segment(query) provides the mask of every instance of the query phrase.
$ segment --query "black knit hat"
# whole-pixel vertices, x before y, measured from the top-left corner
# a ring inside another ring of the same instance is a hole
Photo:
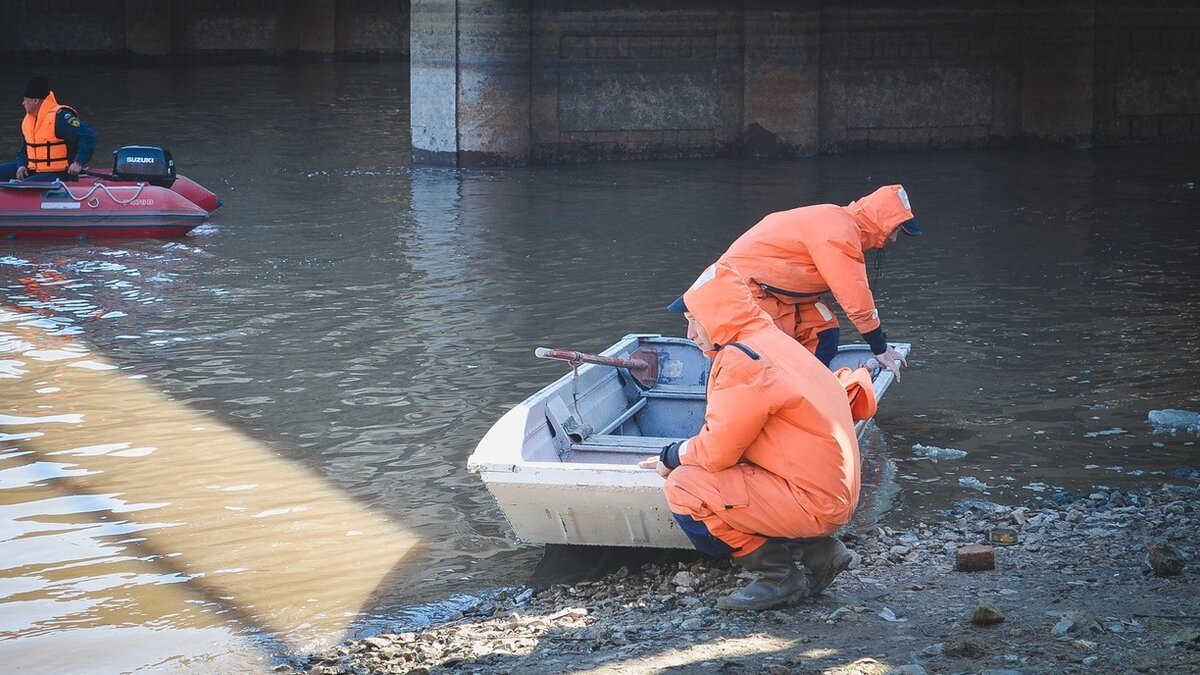
[[[48,97],[50,90],[48,82],[46,78],[42,76],[34,76],[29,79],[25,88],[24,97],[34,99],[44,99]]]

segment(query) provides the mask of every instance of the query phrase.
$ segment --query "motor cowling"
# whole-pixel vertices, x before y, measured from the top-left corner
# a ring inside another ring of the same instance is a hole
[[[125,146],[114,151],[113,176],[121,180],[143,182],[169,188],[176,180],[175,164],[170,152],[162,148],[151,146]]]

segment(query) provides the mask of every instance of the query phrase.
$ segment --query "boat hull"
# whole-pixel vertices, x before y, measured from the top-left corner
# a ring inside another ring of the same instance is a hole
[[[586,365],[556,381],[508,411],[483,437],[468,461],[468,469],[479,474],[522,543],[692,549],[692,545],[676,523],[662,495],[663,480],[654,471],[638,468],[637,461],[656,454],[664,444],[694,435],[703,423],[708,362],[691,341],[650,335],[628,335],[602,354],[626,359],[638,347],[652,347],[660,353],[660,381],[643,393],[615,368]],[[856,367],[872,357],[867,345],[846,345],[833,365]],[[894,379],[886,369],[875,376],[875,397],[881,398]],[[855,427],[861,437],[868,424],[864,420]],[[909,344],[893,345],[907,355]]]
[[[198,205],[173,189],[143,183],[121,182],[87,176],[77,181],[41,184],[19,183],[0,184],[0,238],[179,238],[206,221],[212,211]],[[183,185],[202,197],[211,193],[189,180]],[[210,204],[219,205],[214,195]]]

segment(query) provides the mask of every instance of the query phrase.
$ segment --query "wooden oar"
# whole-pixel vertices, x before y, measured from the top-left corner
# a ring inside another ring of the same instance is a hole
[[[577,351],[539,347],[535,349],[535,357],[564,361],[576,366],[585,363],[626,369],[639,385],[650,389],[657,381],[659,364],[657,351],[647,347],[640,347],[631,354],[631,358],[612,357],[585,353]]]

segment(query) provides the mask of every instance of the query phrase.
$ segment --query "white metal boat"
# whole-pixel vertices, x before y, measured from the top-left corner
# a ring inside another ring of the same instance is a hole
[[[673,548],[693,547],[676,524],[662,494],[662,480],[655,471],[638,468],[637,463],[673,441],[694,436],[703,425],[706,400],[705,388],[711,362],[689,339],[631,333],[599,355],[610,360],[645,363],[646,367],[625,368],[585,363],[509,410],[485,434],[468,460],[468,469],[479,474],[523,543]],[[873,359],[866,344],[842,345],[832,366],[855,368]],[[883,368],[874,374],[876,400],[882,397],[895,377]],[[893,348],[906,356],[911,345],[892,343]],[[861,437],[866,421],[856,425]]]

